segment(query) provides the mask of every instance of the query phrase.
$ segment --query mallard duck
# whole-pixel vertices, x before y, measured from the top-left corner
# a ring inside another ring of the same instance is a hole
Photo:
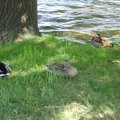
[[[114,44],[109,40],[106,40],[102,39],[101,35],[99,34],[96,35],[96,36],[91,39],[91,43],[94,47],[98,48],[102,46],[106,47],[107,46],[112,46],[113,48]]]
[[[69,61],[65,60],[63,64],[57,63],[50,64],[46,65],[48,71],[49,71],[53,73],[58,75],[69,76],[73,77],[77,75],[78,74],[78,70],[74,67],[73,67]]]

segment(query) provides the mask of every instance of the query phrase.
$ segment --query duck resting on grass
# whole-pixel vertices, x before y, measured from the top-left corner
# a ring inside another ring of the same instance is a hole
[[[114,44],[109,40],[106,40],[102,39],[101,35],[99,34],[96,35],[96,36],[91,39],[91,43],[94,47],[98,48],[102,46],[107,47],[108,46],[112,46],[113,48]]]
[[[50,64],[46,65],[48,71],[54,74],[64,76],[68,76],[73,77],[77,75],[78,73],[78,71],[75,67],[74,68],[68,60],[65,60],[63,64],[57,63]]]

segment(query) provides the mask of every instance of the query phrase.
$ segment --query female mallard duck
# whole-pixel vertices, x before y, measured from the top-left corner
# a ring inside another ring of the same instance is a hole
[[[102,39],[101,35],[99,34],[96,35],[96,36],[91,39],[91,43],[94,47],[98,48],[102,46],[106,47],[107,46],[112,46],[113,48],[114,44],[109,40],[106,40]]]
[[[46,65],[46,66],[48,70],[49,71],[58,75],[69,76],[73,77],[77,75],[78,74],[78,70],[74,67],[73,67],[69,61],[65,60],[63,64],[55,63]]]

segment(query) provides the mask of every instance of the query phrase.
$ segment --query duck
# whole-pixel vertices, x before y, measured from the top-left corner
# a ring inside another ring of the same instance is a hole
[[[102,43],[102,38],[100,34],[97,34],[93,37],[92,37],[91,41],[99,42]]]
[[[53,73],[57,75],[66,76],[74,77],[75,76],[79,73],[78,72],[77,68],[76,68],[73,66],[71,64],[68,60],[65,60],[64,63],[59,63],[47,64],[46,66],[48,71]]]
[[[114,44],[109,40],[104,40],[101,36],[100,34],[96,34],[96,36],[95,36],[91,39],[91,43],[94,47],[98,48],[102,46],[107,47],[108,46],[112,46],[113,48]]]

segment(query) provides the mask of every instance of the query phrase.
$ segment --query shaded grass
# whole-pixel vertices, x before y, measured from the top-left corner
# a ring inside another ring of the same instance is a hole
[[[79,44],[67,41],[58,41],[54,36],[47,36],[49,37],[34,38],[17,43],[10,43],[5,46],[0,45],[0,56],[1,60],[9,64],[12,70],[12,74],[7,78],[0,78],[0,119],[3,120],[59,120],[91,120],[97,120],[102,119],[109,120],[119,120],[120,116],[120,64],[118,63],[112,64],[111,61],[114,60],[120,60],[120,48],[103,48],[97,49],[92,47],[88,44]],[[49,63],[58,62],[62,62],[67,59],[70,60],[74,66],[76,66],[79,71],[79,75],[73,78],[52,75],[45,70],[45,65]]]

